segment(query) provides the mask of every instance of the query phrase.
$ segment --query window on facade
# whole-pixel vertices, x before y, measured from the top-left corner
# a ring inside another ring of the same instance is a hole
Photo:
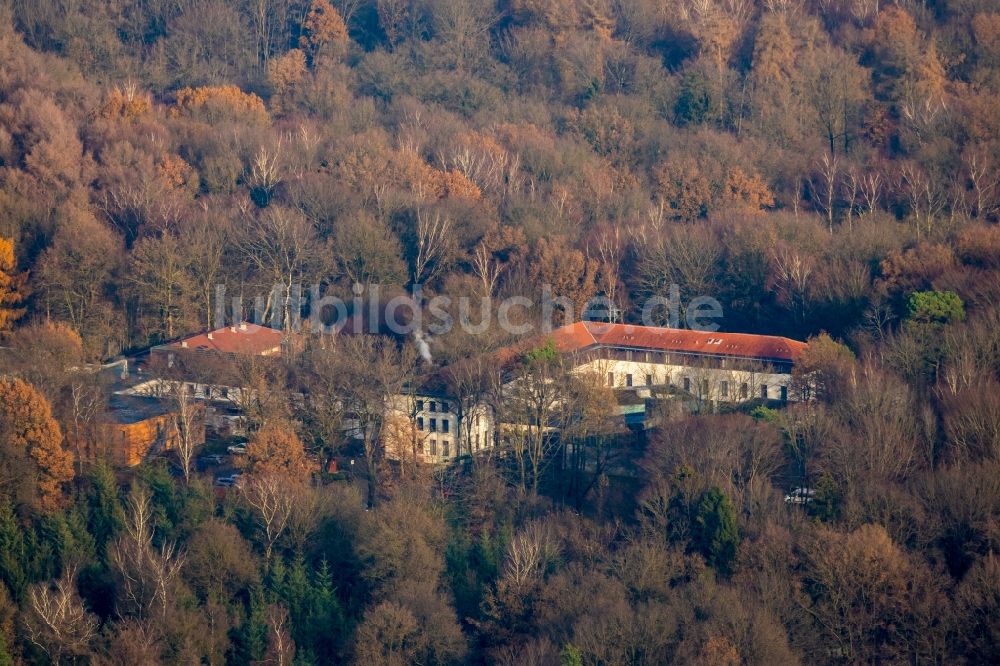
[[[437,455],[437,442],[435,439],[431,439],[430,442],[430,449],[432,457]]]
[[[474,442],[475,450],[478,451],[480,447],[480,434],[477,432],[475,436]]]
[[[762,399],[768,399],[768,387],[765,383],[765,385],[761,385],[760,393]]]
[[[781,401],[785,402],[788,398],[788,391],[787,386],[781,386],[780,389],[780,397]]]
[[[437,412],[437,402],[431,400],[430,405],[430,411],[433,412]]]
[[[691,378],[685,377],[683,379],[683,390],[687,392],[690,392],[691,388],[691,384],[690,379]]]
[[[416,421],[417,421],[417,428],[420,432],[424,430],[424,418],[422,417],[418,417]]]
[[[633,352],[630,350],[626,350],[625,355],[625,360],[628,361],[632,361],[633,359]]]
[[[445,412],[449,412],[450,407],[448,402],[442,402],[441,405],[441,411]]]
[[[653,382],[653,380],[652,375],[648,374],[646,376],[646,382],[645,382],[647,386],[652,386]]]
[[[633,384],[633,378],[632,374],[626,374],[626,386],[631,387]]]
[[[702,386],[701,391],[702,395],[706,395],[706,397],[709,393],[709,382],[707,379],[702,381]]]
[[[450,457],[450,444],[449,440],[442,440],[443,454],[444,457]]]
[[[448,419],[442,419],[442,432],[447,433],[451,432],[450,431],[450,420]]]
[[[740,398],[745,399],[749,396],[749,388],[748,384],[744,382],[740,387]]]
[[[430,421],[430,431],[433,432],[437,432],[437,419],[435,418],[431,418]]]
[[[419,412],[424,410],[424,401],[422,400],[417,400],[416,403],[416,408]]]
[[[720,396],[724,398],[729,398],[729,381],[720,381]]]
[[[614,373],[612,372],[608,372],[608,386],[613,388],[614,384]]]

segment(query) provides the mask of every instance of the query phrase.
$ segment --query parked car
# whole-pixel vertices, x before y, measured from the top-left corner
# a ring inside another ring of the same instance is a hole
[[[225,457],[223,454],[211,454],[204,456],[203,460],[204,460],[206,464],[219,465],[224,461]]]
[[[815,489],[800,487],[791,490],[784,498],[784,502],[791,504],[805,504],[812,501],[813,497],[815,494]]]
[[[245,455],[247,450],[246,444],[235,444],[226,448],[228,452],[233,455]]]
[[[217,477],[214,482],[216,486],[224,487],[239,486],[242,474],[239,472],[234,472],[229,475]]]

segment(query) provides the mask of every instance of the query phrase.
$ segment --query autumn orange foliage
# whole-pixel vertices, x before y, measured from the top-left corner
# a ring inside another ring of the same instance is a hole
[[[305,79],[307,72],[307,64],[304,52],[299,49],[292,49],[283,55],[272,59],[268,66],[268,80],[273,88],[275,93],[271,100],[272,109],[277,113],[282,113],[288,110],[289,104],[288,98],[299,84]]]
[[[953,249],[943,244],[926,242],[904,251],[894,250],[882,262],[880,267],[882,284],[890,289],[905,292],[929,288],[932,282],[954,266],[956,261]]]
[[[150,112],[152,108],[152,102],[148,94],[140,92],[134,84],[127,84],[123,86],[116,86],[108,93],[100,112],[101,116],[107,119],[122,119],[128,121],[133,121],[138,119]]]
[[[0,237],[0,332],[9,329],[13,323],[24,314],[24,310],[16,307],[24,298],[25,292],[26,275],[13,273],[16,267],[13,241]]]
[[[49,403],[33,386],[17,378],[2,378],[0,382],[0,446],[10,447],[15,451],[25,451],[36,468],[35,488],[38,507],[44,510],[54,510],[58,507],[62,498],[62,485],[74,478],[73,455],[63,448],[63,437],[60,427],[53,417]]]
[[[667,162],[656,167],[653,173],[656,184],[656,191],[659,197],[672,211],[672,216],[683,221],[690,221],[703,216],[707,213],[711,199],[711,188],[709,180],[703,175],[697,163],[693,159],[684,158],[679,160]]]
[[[480,190],[476,184],[459,171],[455,170],[451,170],[446,172],[438,172],[441,183],[440,191],[442,197],[474,200],[478,200],[481,196]]]
[[[170,187],[176,189],[186,189],[197,186],[197,173],[192,166],[180,157],[174,154],[166,154],[161,158],[157,168],[157,172],[161,180]]]
[[[306,51],[315,64],[317,57],[327,52],[334,54],[340,54],[344,49],[349,39],[346,24],[337,10],[326,0],[313,0],[308,13],[302,25],[302,34],[300,38],[300,47]]]
[[[574,319],[581,315],[587,304],[596,292],[599,263],[579,250],[573,249],[559,239],[548,240],[542,237],[537,244],[532,256],[530,278],[535,285],[549,285],[554,299],[567,299],[572,303]]]
[[[184,115],[198,116],[209,122],[226,119],[248,121],[261,124],[269,123],[269,116],[262,99],[253,93],[246,93],[234,85],[187,87],[177,91],[176,101],[170,112],[173,117]]]
[[[775,202],[774,196],[765,181],[757,174],[748,175],[740,168],[734,167],[728,173],[725,185],[725,197],[728,202],[748,211],[757,211],[774,206]]]
[[[404,149],[397,152],[393,168],[396,172],[398,182],[406,183],[413,192],[426,201],[448,198],[478,200],[481,196],[481,191],[475,183],[458,170],[441,171],[426,163],[421,156],[411,149]]]
[[[274,421],[267,424],[257,431],[247,446],[246,470],[254,474],[266,474],[275,473],[288,476],[294,479],[304,479],[309,474],[309,462],[305,454],[303,444],[295,432],[293,425],[285,421]]]

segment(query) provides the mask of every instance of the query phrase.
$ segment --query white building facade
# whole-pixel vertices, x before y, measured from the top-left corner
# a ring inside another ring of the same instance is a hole
[[[384,427],[384,434],[387,456],[391,459],[401,460],[414,459],[419,462],[435,464],[447,463],[461,456],[484,454],[494,447],[495,423],[492,410],[484,401],[464,406],[457,400],[438,394],[422,392],[395,396],[392,401],[393,407]]]
[[[782,337],[745,334],[704,332],[678,329],[592,322],[579,322],[553,331],[551,336],[560,352],[571,357],[575,371],[594,373],[606,379],[608,386],[618,389],[630,389],[671,387],[701,400],[729,403],[737,403],[755,400],[787,402],[800,398],[792,388],[792,370],[798,357],[806,347],[805,343]]]

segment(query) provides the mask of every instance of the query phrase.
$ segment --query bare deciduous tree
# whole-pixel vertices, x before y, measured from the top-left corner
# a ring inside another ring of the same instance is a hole
[[[373,507],[377,500],[379,482],[378,475],[385,456],[383,431],[387,414],[395,407],[392,403],[395,397],[401,394],[414,366],[415,354],[411,345],[400,349],[390,339],[371,336],[352,336],[344,340],[341,348],[341,363],[338,374],[340,380],[338,389],[343,399],[345,411],[352,414],[353,418],[347,429],[348,434],[361,441],[365,457],[368,491],[367,500],[369,507]]]
[[[163,542],[158,549],[153,545],[154,519],[149,493],[140,487],[135,487],[127,498],[124,525],[125,532],[110,549],[109,556],[120,578],[120,591],[127,608],[123,610],[142,618],[148,618],[156,614],[161,620],[166,616],[173,599],[174,588],[183,565],[184,557],[173,542]]]
[[[861,182],[863,177],[855,166],[851,165],[848,169],[841,185],[842,194],[845,205],[845,212],[848,229],[853,231],[853,219],[856,207],[857,207],[861,190]]]
[[[452,224],[450,219],[439,212],[430,212],[418,209],[416,216],[415,238],[416,244],[416,252],[413,262],[413,284],[422,284],[429,281],[443,269],[449,256],[452,243]]]
[[[279,140],[275,148],[271,149],[261,145],[250,164],[246,178],[246,183],[253,195],[255,203],[264,208],[270,201],[275,189],[281,181],[281,170],[280,166],[281,152],[281,141]]]
[[[364,4],[364,0],[335,0],[335,5],[342,17],[345,24],[349,26],[353,17]]]
[[[300,212],[272,207],[258,215],[248,214],[246,226],[239,238],[240,244],[247,257],[258,270],[264,286],[281,285],[281,305],[274,302],[276,294],[270,292],[262,314],[264,318],[281,307],[281,326],[289,326],[293,321],[292,301],[295,282],[303,279],[303,275],[311,266],[319,246],[313,226]]]
[[[202,407],[194,402],[189,383],[185,382],[174,382],[172,386],[172,400],[174,409],[173,418],[174,425],[177,431],[177,445],[176,452],[186,484],[189,483],[195,451],[198,444],[197,431],[199,427],[203,413]]]
[[[558,556],[558,545],[549,533],[547,526],[543,523],[536,521],[526,526],[523,530],[516,534],[508,546],[503,568],[503,576],[506,582],[517,590],[524,590],[541,577],[546,564]]]
[[[274,664],[278,666],[291,666],[295,658],[295,645],[290,634],[290,622],[287,610],[279,604],[270,604],[267,608],[266,617],[268,636],[267,663]]]
[[[474,249],[471,262],[473,272],[479,280],[482,286],[482,298],[491,298],[495,293],[500,277],[506,266],[498,261],[485,243],[481,242]]]
[[[621,309],[619,305],[621,281],[621,264],[624,258],[625,242],[619,225],[603,230],[596,243],[596,254],[600,263],[599,278],[600,286],[609,303],[609,317],[611,322],[617,322],[620,318]]]
[[[829,231],[833,234],[833,227],[837,188],[841,173],[840,157],[827,152],[816,162],[816,178],[807,181],[816,207],[823,213],[827,220]]]
[[[24,622],[27,638],[45,652],[54,664],[59,664],[64,657],[80,657],[88,652],[90,643],[97,633],[97,619],[87,611],[76,590],[76,565],[66,565],[61,578],[53,583],[44,583],[36,585],[29,589],[28,598],[29,603],[24,618]]]
[[[907,200],[915,225],[918,236],[931,232],[936,217],[944,210],[947,202],[946,198],[940,190],[935,179],[931,178],[921,167],[912,162],[907,162],[900,167],[897,182],[898,187]]]
[[[878,209],[884,185],[882,175],[877,171],[869,171],[860,177],[859,187],[864,207],[865,214],[872,214]]]
[[[787,246],[776,248],[772,253],[772,273],[771,282],[779,298],[799,317],[800,321],[805,321],[806,315],[806,308],[813,281],[813,263],[810,257],[800,253],[796,250]]]
[[[565,360],[552,348],[542,348],[528,353],[516,369],[505,389],[502,398],[506,403],[504,409],[507,419],[503,429],[505,439],[518,464],[520,492],[537,493],[542,472],[552,460],[552,454],[562,444],[557,434],[573,423],[580,413],[582,406],[578,399],[584,392],[574,390],[573,383],[577,381]]]
[[[973,213],[976,218],[987,218],[998,209],[998,200],[997,195],[1000,190],[1000,171],[985,152],[973,151],[965,155],[964,160],[974,196]]]
[[[285,475],[270,471],[250,474],[242,481],[240,489],[242,497],[253,508],[258,526],[263,534],[265,547],[265,558],[270,560],[274,546],[281,535],[285,532],[292,514],[295,502],[295,484]]]
[[[76,458],[79,476],[83,474],[84,455],[82,449],[87,425],[92,423],[95,417],[105,405],[106,397],[101,387],[92,381],[82,380],[74,378],[70,385],[70,403],[73,432],[73,436],[76,446]]]

